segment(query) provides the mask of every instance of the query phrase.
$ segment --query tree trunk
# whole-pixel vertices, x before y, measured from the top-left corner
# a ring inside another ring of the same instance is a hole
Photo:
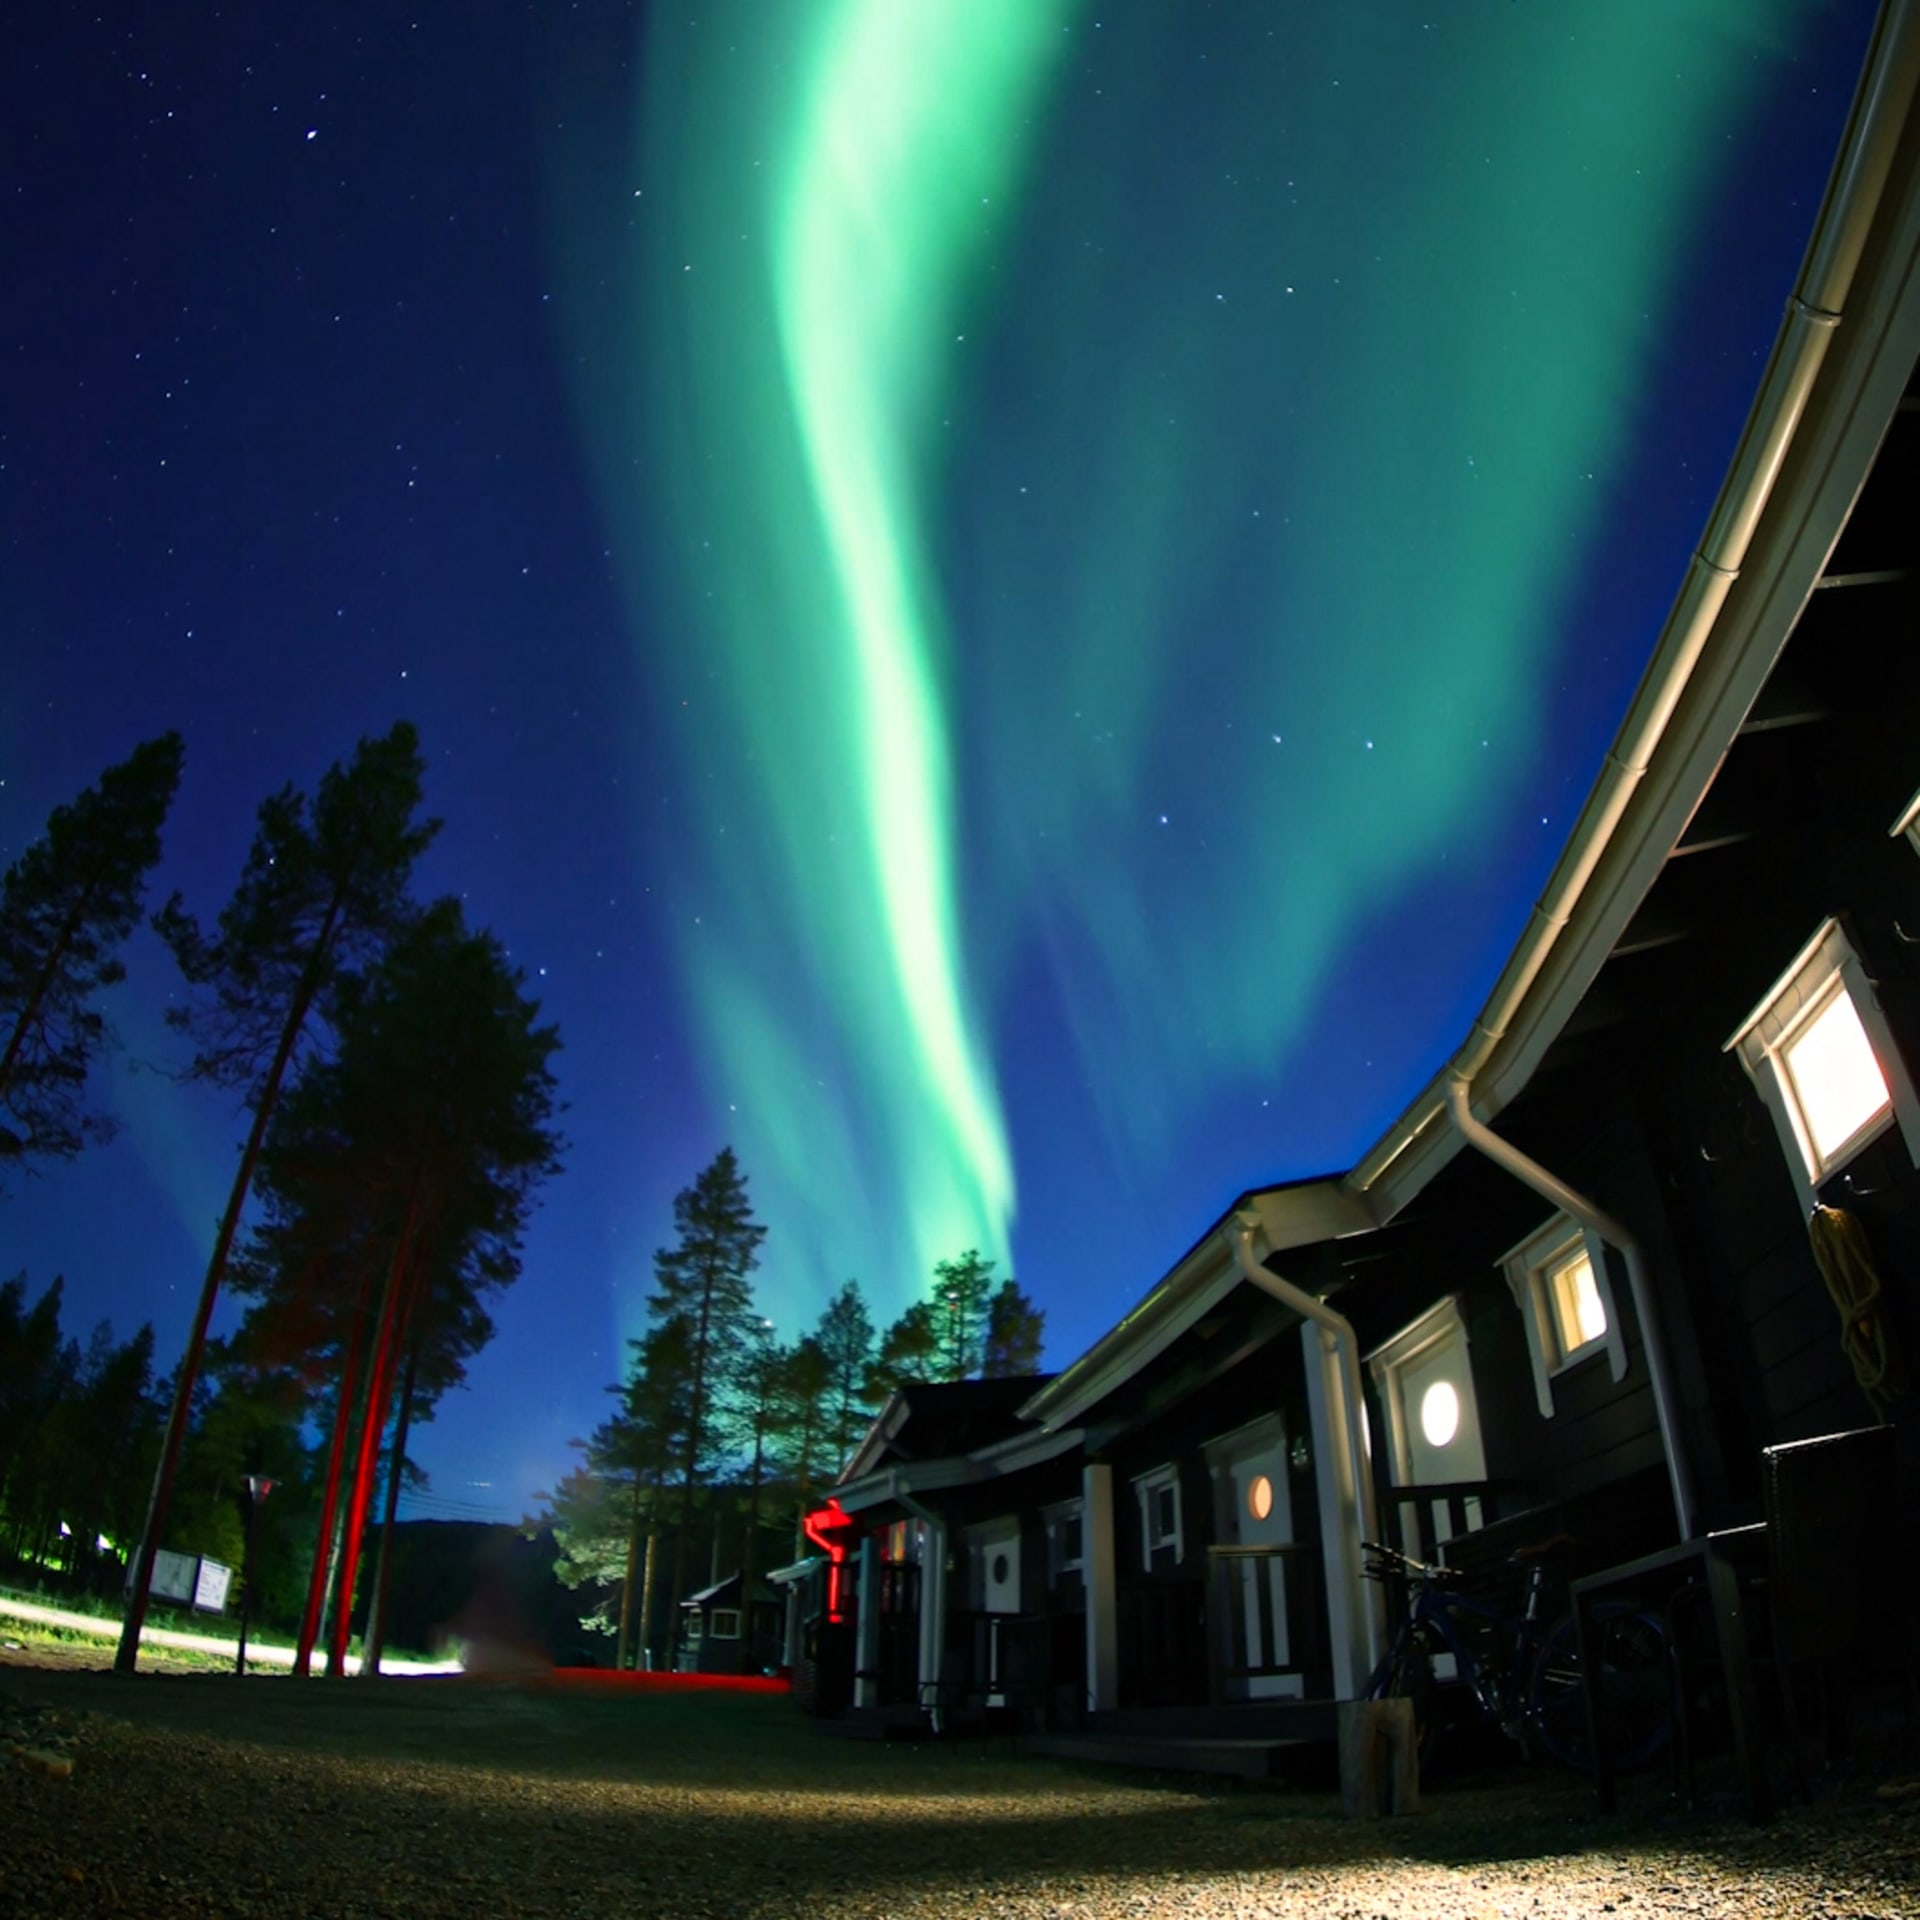
[[[616,1647],[616,1670],[627,1671],[632,1664],[629,1656],[635,1582],[638,1567],[642,1502],[641,1477],[636,1469],[632,1493],[627,1546]]]
[[[642,1667],[652,1670],[652,1644],[649,1638],[657,1559],[658,1528],[656,1507],[650,1500],[641,1592],[638,1630]]]
[[[405,1337],[403,1298],[411,1292],[414,1277],[412,1253],[419,1210],[418,1194],[411,1192],[387,1279],[380,1320],[369,1361],[366,1409],[360,1428],[346,1526],[340,1557],[339,1597],[331,1626],[329,1674],[344,1677],[356,1580],[375,1461],[392,1388],[398,1342]]]
[[[205,1275],[186,1350],[177,1373],[173,1400],[131,1582],[115,1666],[118,1671],[133,1673],[147,1609],[154,1562],[167,1519],[207,1333],[220,1286],[284,1075],[317,995],[343,907],[348,880],[343,878],[336,890],[303,971],[266,1076],[255,1103],[255,1115]]]
[[[297,1644],[293,1672],[304,1678],[310,1674],[312,1651],[320,1635],[326,1595],[332,1568],[339,1488],[358,1372],[362,1324],[366,1315],[372,1270],[370,1261],[363,1261],[354,1311],[343,1348],[342,1371],[322,1493],[322,1504],[315,1535],[315,1555]]]
[[[406,1371],[401,1391],[397,1429],[390,1455],[389,1470],[362,1675],[378,1675],[383,1651],[393,1538],[401,1480],[404,1469],[420,1350],[417,1339],[409,1348]]]

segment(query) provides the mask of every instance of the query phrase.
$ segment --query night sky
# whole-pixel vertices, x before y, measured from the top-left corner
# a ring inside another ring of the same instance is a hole
[[[1370,0],[1353,6],[1001,0],[684,0],[674,6],[341,3],[324,7],[26,9],[1,62],[0,862],[140,738],[177,726],[189,752],[156,886],[211,918],[235,883],[257,801],[406,716],[420,727],[442,834],[420,878],[500,934],[563,1032],[568,1170],[548,1189],[494,1345],[414,1445],[433,1482],[411,1511],[518,1516],[607,1407],[679,1189],[731,1142],[767,1228],[760,1299],[789,1336],[851,1275],[890,1318],[944,1257],[978,1245],[1047,1307],[1049,1361],[1063,1364],[1118,1318],[1245,1187],[1347,1167],[1456,1045],[1525,922],[1647,659],[1750,406],[1842,129],[1873,8],[1735,0]],[[229,1103],[166,1080],[171,964],[144,936],[110,1012],[127,1048],[99,1083],[121,1137],[0,1199],[0,1271],[66,1277],[69,1330],[155,1321],[162,1367],[177,1358],[244,1122]]]

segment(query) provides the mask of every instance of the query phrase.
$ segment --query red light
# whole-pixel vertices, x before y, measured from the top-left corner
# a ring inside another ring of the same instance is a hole
[[[827,1615],[830,1622],[839,1624],[844,1618],[843,1599],[844,1564],[853,1539],[858,1535],[858,1522],[843,1510],[836,1499],[830,1498],[824,1507],[804,1516],[802,1523],[805,1536],[828,1557]]]

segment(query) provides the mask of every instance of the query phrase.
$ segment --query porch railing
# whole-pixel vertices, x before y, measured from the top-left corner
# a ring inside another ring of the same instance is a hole
[[[1417,1558],[1431,1559],[1446,1541],[1477,1531],[1534,1503],[1538,1490],[1524,1481],[1485,1479],[1380,1489],[1381,1518],[1389,1543]]]
[[[1319,1576],[1319,1548],[1310,1542],[1256,1546],[1215,1545],[1208,1548],[1209,1611],[1213,1627],[1207,1641],[1209,1655],[1208,1698],[1216,1704],[1290,1690],[1275,1684],[1295,1679],[1304,1698],[1330,1691],[1331,1674],[1324,1584]]]
[[[1207,1591],[1203,1577],[1122,1585],[1116,1595],[1121,1706],[1145,1708],[1190,1705],[1207,1697],[1209,1662],[1206,1627]]]

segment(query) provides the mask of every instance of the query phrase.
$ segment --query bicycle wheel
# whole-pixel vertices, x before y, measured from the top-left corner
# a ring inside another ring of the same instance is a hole
[[[1615,1769],[1624,1772],[1646,1764],[1663,1747],[1671,1732],[1666,1634],[1659,1617],[1627,1602],[1601,1602],[1594,1607],[1590,1624],[1606,1748]],[[1536,1662],[1532,1679],[1530,1729],[1541,1747],[1559,1761],[1584,1771],[1591,1767],[1586,1688],[1573,1619],[1569,1614],[1550,1631]]]

